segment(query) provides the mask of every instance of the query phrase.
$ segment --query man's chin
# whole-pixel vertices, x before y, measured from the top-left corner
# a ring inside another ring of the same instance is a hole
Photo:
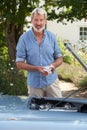
[[[42,32],[44,29],[40,30],[36,30],[36,32]]]
[[[34,27],[32,28],[37,32],[41,32],[45,29],[44,28],[38,29]]]
[[[41,32],[45,29],[33,29],[37,32]]]

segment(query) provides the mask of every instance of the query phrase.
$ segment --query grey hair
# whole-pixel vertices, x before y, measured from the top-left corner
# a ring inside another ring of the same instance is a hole
[[[43,14],[46,20],[47,18],[47,13],[44,9],[37,7],[39,8],[36,8],[32,11],[31,16],[31,21],[33,19],[33,15],[36,14]]]

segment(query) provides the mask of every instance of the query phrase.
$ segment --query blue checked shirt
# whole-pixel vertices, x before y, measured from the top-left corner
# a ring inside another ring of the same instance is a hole
[[[39,45],[33,32],[31,28],[30,30],[24,33],[19,39],[17,46],[16,61],[16,62],[21,61],[25,61],[29,64],[36,66],[46,66],[52,63],[57,58],[62,56],[60,49],[59,49],[57,41],[53,33],[49,32],[51,31],[44,30],[44,36],[41,44]],[[28,71],[27,80],[27,85],[32,87],[39,88],[45,87],[50,85],[56,80],[57,76],[57,75],[56,71],[50,75],[46,76],[43,76],[40,72],[36,71]]]

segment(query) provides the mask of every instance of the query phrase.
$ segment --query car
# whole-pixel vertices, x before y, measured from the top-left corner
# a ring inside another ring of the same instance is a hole
[[[30,98],[26,96],[17,96],[1,95],[0,98],[0,130],[55,130],[53,129],[58,130],[87,130],[87,101],[86,99],[65,97],[66,98],[36,98],[34,97]]]

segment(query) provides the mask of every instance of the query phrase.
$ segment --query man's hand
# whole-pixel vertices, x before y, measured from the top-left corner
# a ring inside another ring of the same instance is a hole
[[[48,75],[52,74],[55,70],[55,68],[52,64],[44,67],[43,66],[44,70],[45,71],[49,74]]]
[[[38,66],[38,70],[42,75],[47,76],[48,74],[48,72],[44,70],[44,67],[40,66]]]
[[[52,65],[49,65],[52,73],[56,70],[55,69],[54,65],[50,64]]]
[[[38,66],[37,70],[42,74],[42,75],[47,76],[51,74],[55,71],[55,69],[54,65],[50,64],[50,65],[42,67],[43,66]]]

